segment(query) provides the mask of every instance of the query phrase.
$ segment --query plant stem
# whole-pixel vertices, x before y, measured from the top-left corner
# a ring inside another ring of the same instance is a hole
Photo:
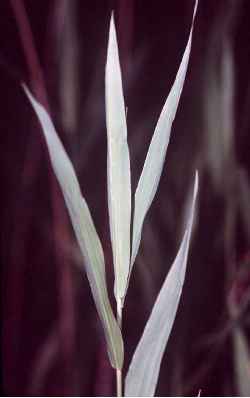
[[[122,371],[118,369],[116,369],[116,381],[117,393],[117,397],[122,397]]]
[[[122,397],[122,370],[118,369],[116,369],[116,383],[117,393],[117,397]],[[122,302],[119,298],[117,301],[117,322],[121,330],[122,330]]]

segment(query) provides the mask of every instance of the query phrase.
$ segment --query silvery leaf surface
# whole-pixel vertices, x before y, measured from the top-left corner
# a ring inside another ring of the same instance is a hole
[[[112,311],[108,296],[106,284],[104,255],[103,250],[90,213],[89,209],[85,200],[82,196],[79,184],[71,162],[66,153],[54,127],[49,115],[44,108],[33,96],[26,86],[23,85],[26,94],[29,99],[40,122],[47,145],[53,169],[62,191],[67,207],[75,234],[83,256],[86,271],[98,313],[102,322],[105,334],[109,356],[112,366],[116,368],[121,368],[123,361],[123,343],[121,333]]]
[[[129,152],[127,140],[127,131],[126,116],[119,59],[117,40],[113,15],[112,14],[110,25],[108,47],[105,80],[106,112],[107,138],[108,143],[107,166],[108,192],[108,197],[110,228],[113,254],[113,258],[115,273],[115,295],[117,299],[122,299],[125,294],[130,264],[130,234],[131,212],[131,188],[130,165]]]
[[[250,397],[250,355],[248,343],[247,339],[243,331],[240,327],[236,326],[233,331],[234,351],[235,363],[236,383],[237,381],[238,392],[239,396]]]
[[[135,204],[133,224],[132,252],[131,259],[131,269],[133,265],[140,245],[143,223],[147,212],[154,198],[162,172],[171,131],[172,124],[175,117],[179,101],[182,91],[186,75],[190,55],[193,29],[193,26],[197,8],[198,0],[196,0],[195,5],[191,29],[185,51],[173,85],[162,110],[153,135],[148,151],[142,172],[138,184],[135,194]]]
[[[141,338],[132,359],[125,382],[125,396],[153,396],[156,388],[162,358],[173,324],[176,314],[181,294],[185,276],[188,252],[194,216],[195,206],[198,188],[198,173],[196,173],[192,202],[190,207],[187,227],[179,250],[175,260],[167,276],[158,296]]]

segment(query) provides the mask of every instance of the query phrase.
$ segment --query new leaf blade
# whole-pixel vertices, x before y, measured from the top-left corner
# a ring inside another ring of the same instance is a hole
[[[187,45],[174,83],[162,110],[153,135],[142,171],[135,194],[135,204],[133,226],[132,251],[131,262],[131,269],[133,265],[140,245],[143,223],[147,212],[154,198],[162,172],[171,131],[172,124],[174,120],[184,83],[188,65],[191,47],[193,28],[194,21],[198,4],[198,0],[196,0],[191,29]]]
[[[142,336],[136,349],[129,368],[125,383],[125,396],[153,396],[156,388],[162,357],[171,331],[176,314],[182,290],[186,270],[187,258],[194,215],[195,204],[198,188],[198,174],[196,173],[193,196],[191,207],[189,212],[188,225],[183,238],[179,251],[162,287],[155,303],[151,314],[145,328]]]
[[[53,169],[61,188],[68,210],[71,220],[84,260],[86,271],[98,313],[101,319],[104,329],[107,345],[109,355],[112,366],[116,368],[122,368],[123,358],[123,343],[121,333],[116,321],[109,301],[106,284],[105,269],[103,250],[85,199],[82,197],[79,184],[76,177],[72,164],[65,151],[48,114],[41,104],[36,101],[26,86],[23,86],[26,93],[36,113],[41,125],[47,145]]]
[[[108,182],[108,198],[110,227],[115,273],[115,294],[117,299],[122,299],[125,294],[130,263],[130,233],[131,211],[131,189],[130,166],[129,151],[127,141],[127,132],[126,117],[122,86],[122,81],[119,61],[118,48],[115,28],[113,15],[112,14],[110,25],[107,59],[105,78],[106,112],[106,117],[108,148],[107,168]]]

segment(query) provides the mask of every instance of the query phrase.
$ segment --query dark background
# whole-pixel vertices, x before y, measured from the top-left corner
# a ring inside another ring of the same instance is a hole
[[[95,309],[80,255],[60,191],[50,166],[46,147],[37,120],[20,87],[20,81],[25,81],[51,113],[58,132],[76,169],[84,195],[89,205],[104,248],[108,283],[112,298],[113,282],[112,258],[109,234],[106,187],[106,140],[104,96],[104,73],[110,14],[113,8],[117,27],[125,97],[128,108],[128,124],[133,192],[136,186],[155,125],[174,78],[188,38],[194,3],[190,0],[120,0],[114,1],[86,0],[0,0],[0,179],[1,183],[0,210],[1,234],[0,248],[1,274],[1,395],[84,395],[113,395],[115,391],[114,373],[108,362],[102,328]],[[189,69],[173,129],[165,165],[158,192],[145,222],[142,243],[133,272],[124,312],[125,366],[126,370],[160,287],[175,256],[181,239],[188,196],[196,167],[200,175],[199,203],[184,288],[175,324],[162,363],[157,395],[197,395],[201,388],[201,396],[250,395],[249,342],[250,252],[249,119],[250,93],[250,4],[248,0],[200,0],[195,26]]]

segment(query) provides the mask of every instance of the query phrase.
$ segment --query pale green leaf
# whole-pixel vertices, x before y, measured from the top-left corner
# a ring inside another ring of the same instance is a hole
[[[114,267],[115,271],[115,295],[117,299],[122,299],[125,294],[130,263],[130,233],[131,211],[131,189],[130,166],[129,152],[127,140],[127,133],[126,116],[122,86],[122,82],[114,20],[112,14],[110,25],[107,59],[105,79],[106,111],[107,138],[108,144],[107,164],[108,186],[108,193],[109,215]]]
[[[236,379],[238,390],[239,396],[250,397],[250,353],[247,339],[244,333],[240,327],[236,326],[233,331],[234,351],[235,363]]]
[[[162,287],[155,303],[153,309],[132,359],[126,379],[125,386],[125,396],[153,396],[156,388],[162,357],[171,331],[176,314],[181,294],[185,276],[188,252],[194,215],[195,205],[198,188],[198,173],[196,173],[192,203],[189,210],[188,223],[179,251]]]
[[[53,169],[61,188],[68,210],[71,220],[83,257],[86,271],[98,313],[101,319],[104,329],[110,360],[113,367],[121,368],[123,361],[123,343],[121,333],[116,321],[109,301],[106,284],[104,256],[102,247],[86,202],[81,194],[80,187],[71,162],[66,153],[48,114],[41,104],[36,101],[26,86],[23,86],[26,93],[36,113],[41,125],[47,145]]]
[[[131,262],[131,269],[133,265],[139,248],[143,224],[146,214],[154,198],[162,172],[171,131],[172,124],[174,120],[184,83],[188,65],[191,47],[194,20],[198,3],[198,0],[196,0],[191,29],[187,45],[174,83],[162,110],[153,135],[142,171],[135,194],[135,204],[133,226],[132,251]]]

